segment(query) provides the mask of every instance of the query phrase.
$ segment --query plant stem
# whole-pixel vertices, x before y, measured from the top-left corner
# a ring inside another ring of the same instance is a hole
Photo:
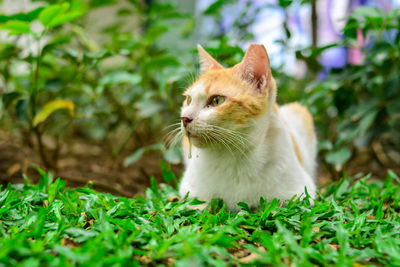
[[[317,11],[316,0],[311,0],[311,4],[312,12],[311,16],[312,36],[312,45],[315,49],[317,46],[317,41],[318,20]]]
[[[31,110],[31,126],[34,127],[33,124],[33,120],[36,114],[36,96],[38,89],[38,83],[40,71],[41,55],[41,49],[40,42],[43,35],[40,35],[38,39],[37,38],[38,46],[36,60],[36,62],[33,79],[33,84],[31,88],[30,98]]]
[[[33,84],[31,88],[30,97],[31,112],[31,116],[30,127],[33,131],[37,140],[38,147],[40,156],[42,161],[46,168],[51,168],[53,164],[50,163],[46,156],[44,145],[42,139],[42,133],[38,126],[33,125],[34,118],[36,114],[36,95],[38,91],[38,87],[40,71],[41,57],[42,55],[40,42],[45,32],[43,31],[37,39],[38,45],[36,58],[36,62],[33,79]]]

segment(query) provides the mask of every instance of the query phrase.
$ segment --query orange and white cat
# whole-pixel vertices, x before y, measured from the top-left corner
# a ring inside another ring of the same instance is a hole
[[[305,107],[295,102],[279,107],[276,103],[277,87],[271,71],[267,52],[263,45],[251,44],[242,61],[233,67],[225,68],[214,59],[199,45],[198,49],[200,58],[200,77],[183,93],[186,97],[181,112],[181,129],[184,134],[183,145],[185,164],[185,171],[180,186],[180,195],[185,196],[188,192],[190,197],[195,197],[200,200],[209,201],[214,198],[223,198],[228,210],[235,211],[239,210],[238,202],[244,202],[253,208],[258,208],[260,197],[270,200],[276,198],[285,201],[290,199],[295,195],[304,195],[305,187],[311,197],[315,197],[316,189],[314,180],[316,151],[316,138],[311,115]]]

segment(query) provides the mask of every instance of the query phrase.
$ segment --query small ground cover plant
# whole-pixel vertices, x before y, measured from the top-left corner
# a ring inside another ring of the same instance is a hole
[[[312,207],[308,198],[302,200],[294,199],[285,206],[280,206],[278,200],[267,202],[261,200],[261,209],[251,212],[245,203],[241,203],[242,209],[238,214],[225,212],[223,201],[213,200],[204,211],[188,209],[188,204],[197,204],[198,200],[180,199],[175,188],[167,184],[157,185],[153,178],[152,186],[145,192],[145,197],[125,198],[95,191],[88,186],[74,189],[66,187],[65,182],[59,178],[54,181],[52,175],[39,169],[42,178],[38,184],[32,185],[27,177],[25,184],[9,185],[0,192],[0,265],[5,266],[73,266],[77,265],[88,266],[152,265],[201,266],[206,265],[217,266],[251,264],[265,264],[275,266],[317,266],[334,265],[339,266],[400,265],[400,191],[398,187],[399,177],[393,172],[389,171],[384,181],[371,180],[369,176],[351,179],[345,177],[337,183],[321,188],[321,192]],[[170,171],[164,171],[164,177],[172,184],[176,184],[176,179]]]

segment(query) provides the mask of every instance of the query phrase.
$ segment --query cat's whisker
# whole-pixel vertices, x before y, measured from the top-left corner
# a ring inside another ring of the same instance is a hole
[[[221,131],[221,135],[222,134],[226,135],[227,139],[232,139],[238,143],[240,143],[240,145],[244,147],[246,146],[246,142],[244,141],[242,137],[239,136],[234,134]]]
[[[227,139],[227,142],[231,144],[243,155],[246,160],[249,160],[249,158],[245,150],[244,152],[244,148],[241,147],[236,143],[232,140],[231,139]]]
[[[220,130],[220,132],[213,130],[215,131],[212,131],[217,138],[215,139],[224,145],[225,147],[229,149],[229,150],[232,154],[234,156],[233,152],[231,148],[232,146],[236,150],[248,160],[249,160],[248,156],[247,155],[244,150],[245,150],[245,146],[241,146],[237,143],[234,141],[238,141],[234,138],[226,138]]]
[[[224,139],[219,136],[219,135],[214,132],[211,132],[210,136],[214,138],[213,139],[217,142],[221,144],[230,152],[232,156],[236,156],[235,155],[233,151],[230,146],[226,143]]]
[[[164,135],[163,139],[166,143],[171,137],[171,136],[175,135],[177,132],[181,130],[180,123],[179,121],[179,123],[175,123],[168,126],[163,129],[163,131],[166,131],[170,129],[171,128],[175,128],[171,130]]]
[[[221,127],[214,125],[210,125],[208,126],[216,130],[221,131],[226,134],[230,136],[234,136],[240,138],[240,140],[244,141],[249,142],[248,138],[245,136],[249,136],[247,134],[232,130],[231,130]]]
[[[167,145],[167,147],[174,147],[178,144],[177,143],[181,141],[183,137],[183,133],[179,132],[178,134],[174,136],[174,137]]]
[[[182,130],[179,128],[175,128],[177,129],[174,129],[169,132],[165,135],[163,139],[164,139],[165,142],[167,142],[172,138],[179,132]]]
[[[169,132],[169,134],[165,137],[167,138],[165,142],[166,142],[166,147],[172,147],[176,145],[182,138],[183,137],[183,133],[180,127],[178,128],[173,130]]]
[[[225,135],[229,138],[233,139],[237,142],[241,143],[241,146],[246,147],[249,142],[250,141],[246,138],[240,135],[239,136],[239,132],[232,131],[228,131],[224,128],[220,127],[215,127],[211,126],[210,128],[217,132]]]
[[[208,125],[214,128],[216,128],[232,133],[238,134],[242,136],[249,136],[249,134],[233,130],[225,128],[220,126],[214,125]]]
[[[231,146],[232,146],[237,150],[241,152],[242,152],[242,148],[230,140],[230,138],[225,135],[221,130],[211,129],[210,129],[213,134],[216,138],[220,143],[224,143],[222,144],[231,151],[233,156],[234,156]],[[231,139],[233,139],[232,136]],[[242,144],[244,144],[243,142]]]
[[[182,84],[183,85],[177,87],[180,89],[185,89],[190,85],[194,83],[198,75],[197,73],[189,72],[189,73],[185,75],[183,79]]]
[[[172,124],[165,127],[164,127],[162,131],[165,131],[173,127],[180,127],[181,126],[181,122],[180,121],[176,123],[174,123]]]
[[[238,149],[243,150],[247,145],[249,141],[246,137],[242,136],[240,132],[229,130],[225,128],[213,125],[208,124],[201,122],[197,122],[198,129],[199,127],[202,133],[202,131],[210,132],[214,132],[218,134],[219,139],[229,138],[234,140],[234,142],[233,142],[237,148]],[[240,147],[238,144],[235,144],[235,142],[240,143]]]

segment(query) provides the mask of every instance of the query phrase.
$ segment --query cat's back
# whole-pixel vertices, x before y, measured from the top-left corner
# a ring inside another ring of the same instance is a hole
[[[312,116],[307,107],[302,105],[297,102],[293,102],[280,107],[278,112],[288,130],[291,136],[292,142],[298,159],[300,163],[310,175],[310,176],[314,178],[315,168],[315,161],[317,149],[316,150],[317,140],[314,128],[314,124]]]

